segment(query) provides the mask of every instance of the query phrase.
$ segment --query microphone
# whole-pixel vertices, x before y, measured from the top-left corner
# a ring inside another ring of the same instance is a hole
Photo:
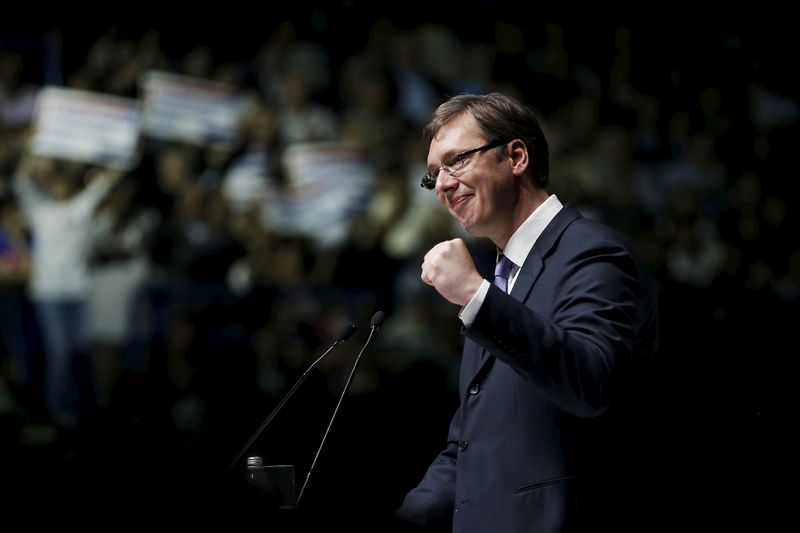
[[[371,328],[371,332],[377,332],[381,327],[385,317],[384,313],[381,311],[377,311],[373,316],[371,320],[370,326]]]
[[[369,344],[373,336],[381,327],[385,316],[382,311],[377,311],[373,316],[370,323],[370,331],[368,337],[360,351],[351,370],[343,390],[340,396],[318,449],[307,474],[305,480],[297,497],[295,505],[298,506],[308,483],[310,477],[324,444],[344,397],[348,391],[363,354],[366,348]]]
[[[355,332],[357,328],[353,323],[347,323],[336,337],[330,347],[311,364],[304,372],[297,381],[269,415],[262,424],[250,438],[231,462],[228,468],[229,472],[234,467],[244,454],[282,408],[304,381],[312,369],[316,367],[318,363],[340,343],[349,339]]]

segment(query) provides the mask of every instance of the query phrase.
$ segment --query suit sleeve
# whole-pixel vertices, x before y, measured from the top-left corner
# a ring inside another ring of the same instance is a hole
[[[542,274],[544,280],[539,280],[524,303],[492,286],[472,325],[466,329],[465,334],[538,387],[543,395],[561,408],[578,416],[595,416],[603,412],[613,401],[621,377],[634,362],[643,325],[651,322],[647,315],[654,312],[649,304],[652,300],[647,284],[642,282],[643,273],[636,260],[626,248],[610,239],[591,245],[573,245],[571,249],[558,249],[553,258],[545,261]],[[576,239],[580,244],[590,239]]]
[[[400,508],[395,511],[395,516],[402,521],[420,525],[445,527],[449,528],[452,524],[455,498],[456,458],[458,448],[459,423],[461,411],[460,407],[456,412],[449,426],[447,446],[437,456],[418,485],[407,494]]]

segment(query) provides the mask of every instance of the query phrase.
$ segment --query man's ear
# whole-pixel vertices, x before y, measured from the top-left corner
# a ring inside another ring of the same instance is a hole
[[[511,159],[512,171],[515,176],[519,177],[525,174],[529,167],[530,161],[527,147],[523,141],[519,139],[515,139],[507,145],[507,156]]]

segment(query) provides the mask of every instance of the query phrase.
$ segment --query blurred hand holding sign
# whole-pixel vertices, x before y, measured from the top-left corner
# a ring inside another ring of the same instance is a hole
[[[34,155],[87,163],[123,170],[130,169],[138,163],[141,122],[141,111],[136,100],[79,90],[56,87],[46,87],[39,92],[34,110],[33,133],[30,142],[30,150]]]
[[[206,146],[214,144],[231,145],[238,140],[240,133],[240,124],[247,102],[236,89],[227,85],[199,78],[157,71],[151,71],[144,74],[140,81],[140,94],[143,101],[143,133],[149,136],[165,140],[177,141]]]

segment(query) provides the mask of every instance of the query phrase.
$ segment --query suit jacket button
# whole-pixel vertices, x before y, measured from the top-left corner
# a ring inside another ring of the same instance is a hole
[[[469,442],[467,441],[461,441],[459,444],[459,451],[464,452],[468,448],[469,444]]]
[[[480,385],[476,383],[477,384],[474,384],[470,387],[469,392],[472,395],[477,395],[480,390]]]

